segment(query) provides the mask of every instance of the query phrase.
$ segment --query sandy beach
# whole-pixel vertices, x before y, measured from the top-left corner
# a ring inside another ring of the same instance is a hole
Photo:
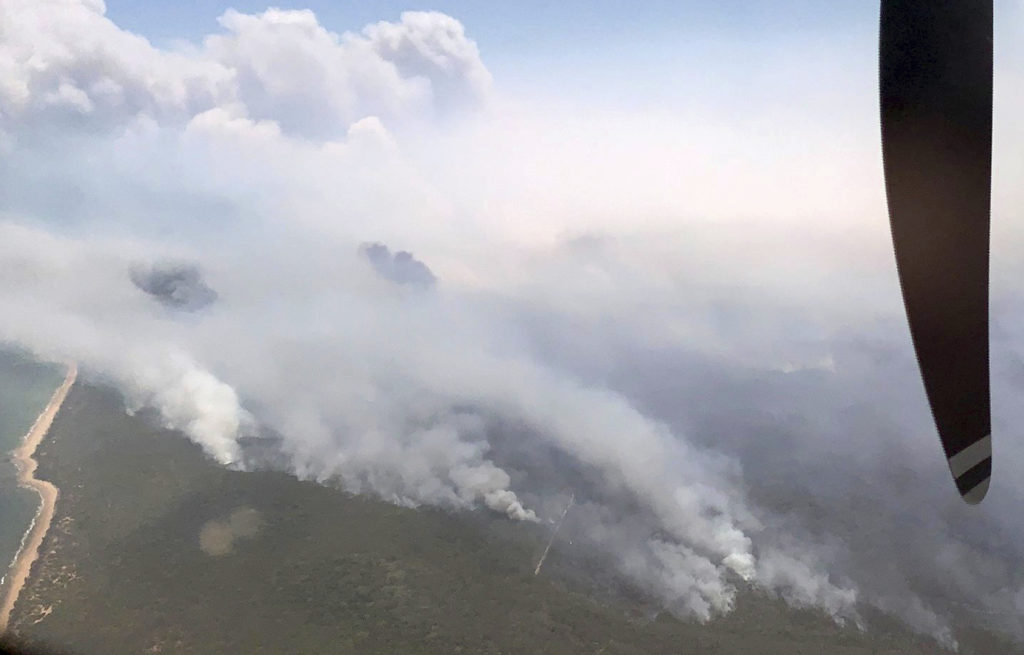
[[[77,366],[71,362],[63,382],[53,395],[26,435],[21,445],[13,451],[13,458],[18,470],[18,486],[35,490],[40,496],[40,505],[7,575],[4,588],[0,590],[0,636],[6,631],[13,607],[29,575],[32,565],[37,558],[41,544],[51,524],[59,491],[52,483],[34,478],[37,464],[34,458],[35,452],[51,425],[77,375]]]

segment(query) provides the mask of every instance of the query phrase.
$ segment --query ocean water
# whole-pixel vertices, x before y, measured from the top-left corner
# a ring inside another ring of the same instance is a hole
[[[14,351],[0,349],[0,577],[4,576],[38,507],[38,495],[32,491],[18,488],[16,481],[17,471],[10,458],[10,451],[18,445],[63,379],[65,371],[62,366],[38,363]]]

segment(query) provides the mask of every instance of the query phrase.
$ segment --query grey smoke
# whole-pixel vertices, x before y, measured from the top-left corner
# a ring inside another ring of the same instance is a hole
[[[436,278],[427,265],[414,257],[411,252],[403,251],[391,252],[386,244],[376,243],[361,244],[359,251],[369,262],[373,268],[380,276],[397,284],[425,288],[433,287],[436,283]]]
[[[190,264],[155,264],[150,267],[136,267],[131,270],[130,277],[134,285],[160,303],[169,308],[194,311],[212,304],[217,298],[217,293],[206,284],[198,267]]]
[[[226,13],[216,34],[191,50],[171,53],[130,35],[104,17],[101,3],[11,0],[2,7],[12,26],[0,39],[0,107],[0,336],[46,357],[78,359],[84,375],[114,382],[132,411],[148,408],[227,467],[280,466],[298,476],[405,505],[488,510],[517,520],[556,519],[573,491],[577,500],[562,533],[668,609],[700,620],[729,611],[739,591],[751,585],[856,624],[867,607],[884,609],[947,644],[978,615],[1024,639],[1010,613],[1024,611],[1024,534],[1016,518],[1024,495],[1024,446],[1009,437],[1024,420],[1019,394],[1024,360],[1024,305],[1019,283],[1024,237],[1008,216],[1020,199],[1006,196],[994,211],[993,368],[997,472],[986,504],[968,512],[952,490],[930,422],[901,309],[877,172],[876,131],[871,56],[863,79],[834,63],[851,95],[829,96],[832,78],[810,79],[816,105],[863,112],[865,125],[814,124],[777,106],[722,133],[720,117],[661,120],[658,115],[509,110],[435,130],[437,114],[485,99],[490,76],[457,20],[435,13],[413,13],[355,34],[332,35],[308,12]],[[152,303],[191,308],[213,293],[200,270],[216,281],[217,309],[172,321]],[[192,262],[184,267],[150,267],[125,276],[135,262]],[[432,292],[382,294],[384,281]],[[416,257],[384,245],[415,244]],[[1012,76],[999,88],[1019,95]]]

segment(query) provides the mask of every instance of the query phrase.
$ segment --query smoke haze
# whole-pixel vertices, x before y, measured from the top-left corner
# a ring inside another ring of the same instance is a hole
[[[0,7],[0,335],[47,358],[73,358],[87,376],[117,385],[130,411],[151,408],[225,466],[245,467],[245,438],[271,432],[291,473],[404,505],[487,510],[524,522],[557,520],[573,489],[577,502],[563,529],[679,615],[705,619],[730,610],[740,589],[750,584],[845,621],[864,623],[858,607],[878,607],[952,647],[961,625],[980,620],[1024,638],[1013,615],[1024,609],[1021,446],[1013,443],[1024,382],[1024,304],[1018,279],[1023,230],[1010,226],[1015,197],[997,180],[993,314],[995,474],[989,497],[979,509],[963,506],[949,479],[916,370],[889,247],[879,155],[872,50],[831,63],[850,74],[850,87],[815,101],[831,110],[811,123],[792,106],[775,106],[727,125],[697,99],[685,120],[656,112],[612,113],[504,95],[459,20],[436,12],[409,12],[352,33],[332,33],[309,11],[226,12],[203,42],[164,50],[108,21],[100,0],[9,0]],[[225,552],[225,525],[216,524],[205,538],[209,552]],[[1003,98],[1020,98],[1018,77],[1001,70]],[[796,73],[810,89],[833,70]]]

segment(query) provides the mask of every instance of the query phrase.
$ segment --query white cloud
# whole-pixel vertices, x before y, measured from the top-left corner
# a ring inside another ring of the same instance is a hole
[[[209,60],[200,60],[156,49],[143,38],[122,30],[103,16],[103,3],[13,0],[0,8],[0,108],[3,126],[22,123],[48,129],[80,126],[99,130],[119,128],[142,114],[161,121],[179,121],[232,98],[234,82],[232,71]]]
[[[431,12],[405,12],[398,23],[383,22],[367,27],[363,34],[333,34],[320,25],[312,12],[271,9],[255,16],[229,10],[218,19],[225,32],[208,36],[200,49],[177,52],[158,50],[142,37],[122,30],[104,16],[103,4],[58,0],[13,0],[0,9],[0,119],[10,129],[11,123],[51,130],[63,126],[71,129],[118,130],[145,116],[163,124],[183,124],[206,112],[226,112],[237,120],[248,118],[259,124],[275,123],[288,133],[312,137],[342,137],[350,125],[371,115],[391,120],[437,115],[480,104],[488,92],[490,78],[473,43],[465,36],[461,23],[445,15]]]

